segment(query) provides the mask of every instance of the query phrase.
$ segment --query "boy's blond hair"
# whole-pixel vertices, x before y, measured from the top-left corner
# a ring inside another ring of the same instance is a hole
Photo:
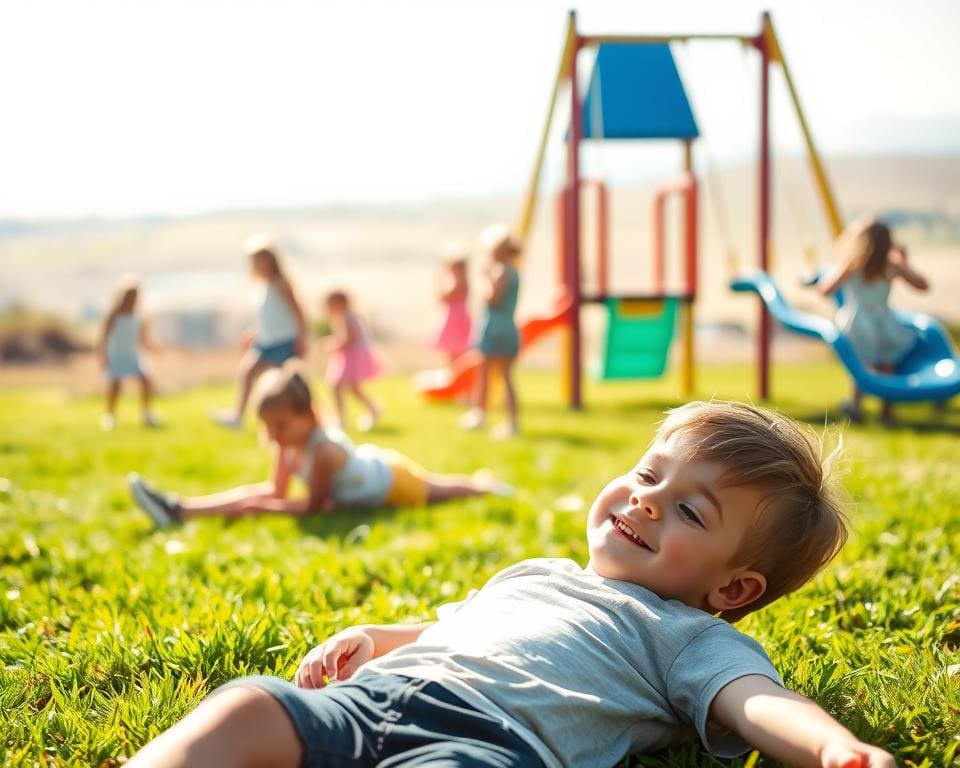
[[[670,410],[658,429],[655,440],[664,441],[684,435],[685,459],[705,460],[719,464],[725,468],[721,481],[726,486],[750,486],[766,492],[753,525],[747,531],[734,558],[734,564],[754,570],[766,576],[767,586],[763,596],[746,606],[719,614],[731,623],[794,590],[809,580],[837,554],[847,539],[847,520],[832,475],[840,446],[824,459],[821,442],[812,429],[803,429],[797,422],[773,411],[741,403],[718,401],[698,401]]]

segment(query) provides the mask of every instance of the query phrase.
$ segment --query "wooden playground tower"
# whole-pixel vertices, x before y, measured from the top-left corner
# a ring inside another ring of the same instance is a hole
[[[581,257],[581,191],[586,185],[581,176],[580,145],[585,138],[608,138],[590,128],[593,123],[585,118],[585,103],[578,90],[578,53],[589,46],[601,46],[597,64],[605,46],[659,47],[667,57],[675,77],[677,72],[668,47],[671,42],[708,41],[733,41],[756,49],[760,55],[760,116],[758,158],[757,264],[765,272],[769,267],[771,204],[771,148],[769,119],[771,62],[780,64],[804,139],[812,172],[833,235],[839,235],[843,227],[840,213],[818,154],[775,33],[769,13],[763,13],[760,32],[754,35],[730,34],[687,34],[659,35],[581,34],[577,29],[575,12],[570,10],[566,39],[531,179],[516,228],[521,241],[527,240],[533,219],[545,153],[554,112],[564,86],[568,90],[571,115],[566,145],[566,181],[558,202],[558,239],[560,246],[560,279],[570,304],[565,349],[565,365],[570,407],[581,408],[583,363],[580,309],[584,303],[617,300],[637,303],[679,300],[684,318],[682,383],[686,394],[694,388],[694,308],[697,286],[697,183],[693,172],[692,143],[698,134],[691,115],[690,125],[661,132],[626,134],[619,138],[679,138],[684,144],[683,172],[679,180],[659,189],[654,202],[654,261],[653,291],[640,295],[614,295],[607,284],[606,241],[606,194],[602,184],[597,190],[598,230],[598,294],[586,296],[582,290]],[[664,292],[663,202],[669,194],[680,194],[683,201],[684,292],[670,296]],[[757,348],[759,398],[769,398],[770,316],[760,300]],[[681,84],[679,113],[690,109]],[[589,90],[600,82],[596,77]]]

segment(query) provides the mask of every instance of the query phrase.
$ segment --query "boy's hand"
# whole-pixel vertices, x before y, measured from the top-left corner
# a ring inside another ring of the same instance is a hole
[[[374,656],[375,644],[370,635],[361,628],[353,627],[336,634],[310,651],[303,659],[295,675],[294,681],[297,686],[308,689],[322,688],[329,682],[348,680],[360,666]]]
[[[830,743],[825,746],[820,755],[822,768],[896,768],[896,762],[890,754],[880,748],[857,741],[846,743]]]

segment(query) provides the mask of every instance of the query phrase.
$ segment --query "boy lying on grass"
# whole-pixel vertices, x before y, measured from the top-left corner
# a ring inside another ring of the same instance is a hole
[[[436,623],[383,626],[363,625],[343,630],[309,652],[296,671],[295,685],[276,678],[250,677],[230,682],[136,756],[129,766],[310,766],[611,768],[627,754],[652,752],[695,735],[711,753],[726,758],[753,748],[797,766],[892,768],[896,763],[886,751],[862,742],[813,702],[784,688],[763,648],[729,624],[803,585],[838,552],[846,537],[845,520],[827,480],[816,441],[793,422],[771,412],[735,403],[699,402],[671,411],[638,465],[610,482],[594,500],[586,522],[590,559],[585,570],[565,559],[533,559],[505,569],[461,602],[440,607]]]

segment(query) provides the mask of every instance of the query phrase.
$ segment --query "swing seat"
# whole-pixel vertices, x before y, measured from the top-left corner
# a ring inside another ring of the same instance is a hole
[[[601,355],[595,373],[600,380],[615,380],[656,378],[663,375],[666,368],[669,349],[673,338],[678,300],[673,297],[659,299],[629,300],[606,298],[603,303],[607,311],[607,328]]]

